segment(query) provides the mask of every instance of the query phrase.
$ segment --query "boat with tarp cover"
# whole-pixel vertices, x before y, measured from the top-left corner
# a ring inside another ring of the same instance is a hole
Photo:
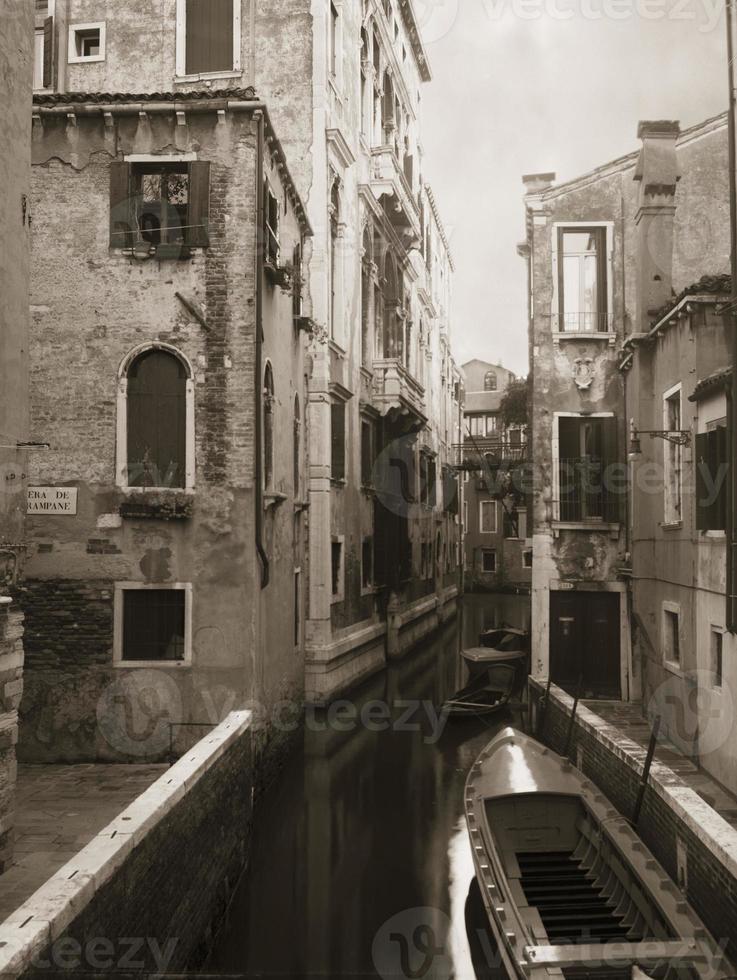
[[[514,728],[505,728],[488,744],[470,771],[465,790],[466,816],[477,880],[501,960],[509,977],[524,980],[558,980],[583,977],[628,980],[645,977],[660,980],[730,980],[737,975],[706,928],[678,888],[643,843],[631,825],[572,763]]]

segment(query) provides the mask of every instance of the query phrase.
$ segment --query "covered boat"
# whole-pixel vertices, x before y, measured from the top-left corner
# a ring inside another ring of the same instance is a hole
[[[522,733],[507,727],[490,742],[470,771],[466,786],[466,816],[477,879],[501,960],[510,978],[537,980],[586,977],[630,980],[634,976],[676,980],[731,977],[735,974],[705,926],[626,820],[571,763]]]
[[[479,635],[479,645],[497,650],[520,651],[529,652],[530,644],[530,637],[528,632],[517,628],[505,626],[483,630]]]
[[[474,678],[471,682],[445,702],[441,711],[448,716],[457,718],[490,715],[501,711],[508,705],[514,691],[517,675],[515,667],[505,664],[499,664],[488,667],[485,672]]]

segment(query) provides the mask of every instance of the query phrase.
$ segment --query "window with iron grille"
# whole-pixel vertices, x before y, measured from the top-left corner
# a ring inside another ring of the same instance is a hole
[[[121,660],[133,662],[169,662],[184,661],[186,653],[186,592],[183,588],[155,589],[122,589],[122,631]]]
[[[615,522],[619,520],[621,498],[624,491],[613,469],[617,464],[617,424],[615,418],[559,418],[559,449],[558,468],[559,490],[559,519],[564,522]]]
[[[569,332],[599,332],[608,330],[606,250],[606,227],[571,227],[558,228],[558,296],[559,330]]]

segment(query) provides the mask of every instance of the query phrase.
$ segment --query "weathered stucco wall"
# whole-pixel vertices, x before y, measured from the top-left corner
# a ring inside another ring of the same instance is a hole
[[[301,647],[294,648],[293,616],[279,615],[275,593],[292,596],[292,567],[288,569],[289,589],[277,578],[263,594],[255,546],[255,423],[256,251],[257,123],[250,113],[230,113],[220,119],[215,111],[189,115],[184,127],[171,115],[118,116],[110,129],[98,118],[80,115],[74,127],[45,115],[34,140],[34,205],[39,217],[34,247],[33,338],[33,419],[51,444],[51,452],[37,459],[31,474],[33,484],[74,486],[78,491],[77,516],[34,516],[30,523],[29,574],[20,594],[29,604],[29,685],[23,705],[23,756],[28,759],[77,760],[161,756],[169,752],[168,721],[211,725],[249,699],[301,698]],[[119,368],[132,349],[155,342],[170,344],[193,366],[195,489],[184,497],[185,516],[165,521],[160,514],[122,516],[120,507],[140,498],[116,487]],[[110,161],[129,153],[161,154],[175,148],[210,161],[210,247],[192,249],[192,258],[139,261],[109,246]],[[115,582],[192,584],[191,663],[151,670],[113,665],[113,605]],[[264,332],[277,377],[274,410],[275,479],[287,492],[285,505],[267,519],[268,545],[276,555],[294,545],[293,468],[294,395],[303,386],[303,341],[292,325],[291,297],[264,285]],[[298,221],[290,204],[281,226],[282,246],[289,256],[299,238]],[[175,729],[174,746],[191,744],[193,730]],[[266,155],[266,176],[279,189],[282,180]],[[205,326],[176,298],[177,291],[203,316]]]
[[[3,290],[0,305],[0,873],[11,859],[16,765],[17,711],[23,684],[22,608],[11,605],[6,595],[23,571],[25,494],[28,452],[7,448],[32,438],[28,428],[28,314],[30,241],[32,215],[30,199],[30,103],[32,83],[33,35],[33,5],[1,0],[0,5],[0,83],[3,93],[3,138],[0,144],[0,212],[4,216],[0,233],[0,281]]]

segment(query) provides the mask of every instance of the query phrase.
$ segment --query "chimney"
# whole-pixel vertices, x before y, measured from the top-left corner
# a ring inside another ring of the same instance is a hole
[[[556,179],[556,173],[552,172],[547,173],[531,174],[523,176],[522,180],[525,187],[525,195],[532,195],[539,194],[550,188]]]
[[[639,185],[638,208],[635,219],[637,231],[637,319],[639,331],[648,331],[654,312],[669,302],[672,297],[673,272],[672,268],[676,187],[680,177],[676,146],[680,130],[678,121],[640,121],[638,128],[638,138],[643,141],[634,176]]]

